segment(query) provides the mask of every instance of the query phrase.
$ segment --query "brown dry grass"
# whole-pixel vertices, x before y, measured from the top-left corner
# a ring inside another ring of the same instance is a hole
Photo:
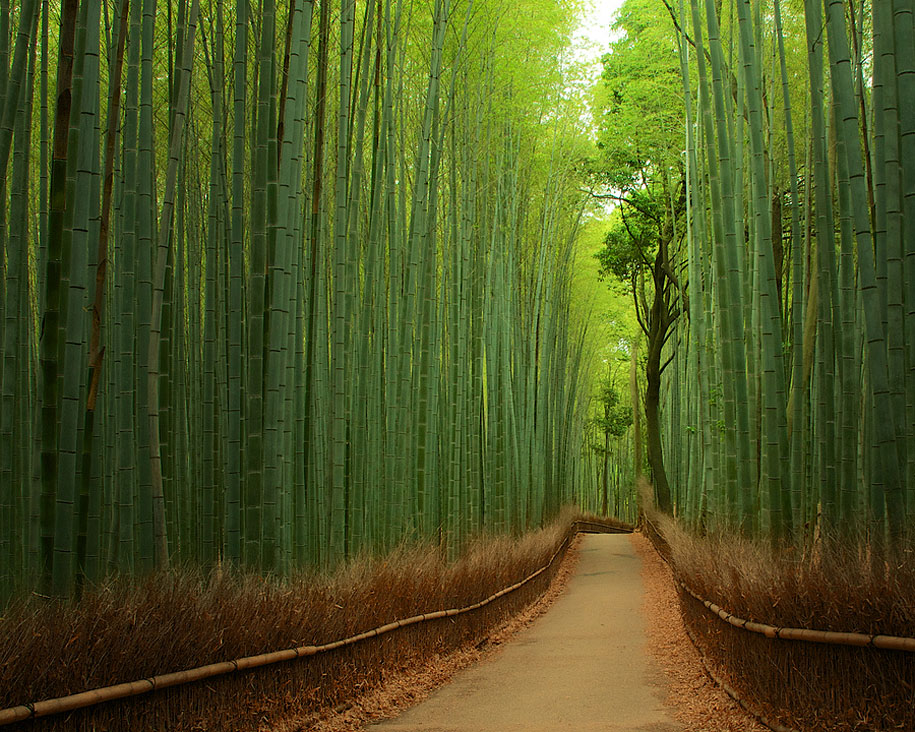
[[[325,643],[419,613],[472,604],[529,575],[545,563],[565,537],[572,515],[566,514],[551,526],[523,537],[480,537],[455,563],[446,563],[432,546],[403,549],[381,560],[357,560],[332,577],[302,575],[282,583],[223,571],[205,575],[186,571],[155,575],[138,584],[113,580],[87,591],[78,603],[47,602],[35,598],[11,607],[0,620],[0,708],[298,645]],[[375,685],[387,675],[456,649],[477,643],[505,619],[543,594],[558,564],[520,590],[467,615],[424,623],[311,658],[227,676],[18,726],[22,729],[105,730],[257,730],[283,720],[334,708]]]
[[[877,572],[865,552],[834,542],[819,544],[816,551],[806,556],[790,550],[776,551],[766,544],[728,537],[697,537],[687,533],[670,520],[661,520],[659,527],[670,547],[670,558],[678,577],[700,596],[715,603],[738,617],[777,626],[915,637],[915,562],[902,560]],[[680,592],[683,617],[720,676],[768,718],[798,730],[915,730],[915,656],[900,652],[770,639],[732,627],[720,620],[689,595]]]

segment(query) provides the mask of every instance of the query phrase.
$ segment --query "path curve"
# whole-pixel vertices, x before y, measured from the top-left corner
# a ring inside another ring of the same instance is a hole
[[[641,613],[643,593],[639,559],[628,536],[608,534],[583,536],[578,567],[565,592],[545,615],[513,637],[505,647],[479,664],[465,670],[423,702],[395,718],[368,727],[369,732],[559,732],[563,730],[617,732],[682,732],[663,703],[665,692],[662,674],[652,663],[646,651],[645,629]]]

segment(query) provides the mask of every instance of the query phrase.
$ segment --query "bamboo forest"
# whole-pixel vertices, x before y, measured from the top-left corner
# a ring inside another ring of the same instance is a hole
[[[412,704],[480,654],[509,664],[515,631],[535,650],[538,628],[568,614],[571,640],[596,624],[567,695],[547,678],[512,686],[512,670],[475,685],[507,695],[474,727],[450,710],[447,730],[582,729],[571,708],[597,729],[720,730],[915,730],[915,117],[915,0],[58,0],[0,0],[0,727],[25,730],[359,730]],[[552,631],[525,667],[551,668],[579,647]],[[421,703],[400,729],[446,729]],[[644,673],[670,679],[636,702]],[[559,709],[554,721],[520,693]]]

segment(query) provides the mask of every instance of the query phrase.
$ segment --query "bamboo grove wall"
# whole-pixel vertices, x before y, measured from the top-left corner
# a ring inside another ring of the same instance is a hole
[[[569,320],[571,250],[583,204],[573,174],[581,133],[545,111],[564,105],[560,53],[569,33],[568,11],[533,3],[517,17],[499,3],[440,0],[366,0],[227,3],[222,0],[64,0],[60,3],[5,3],[0,18],[0,142],[3,240],[2,399],[0,437],[0,593],[37,586],[59,595],[109,572],[141,572],[172,562],[231,562],[279,574],[304,564],[330,566],[358,552],[389,549],[407,537],[431,537],[454,550],[473,532],[536,527],[579,493],[582,483],[582,339]]]
[[[863,539],[879,550],[888,541],[897,546],[910,532],[915,504],[915,225],[915,74],[912,3],[906,0],[888,2],[762,3],[693,0],[670,9],[690,38],[679,37],[687,115],[684,169],[689,205],[678,266],[688,282],[688,313],[667,349],[674,359],[666,374],[664,439],[680,514],[694,525],[737,529],[795,543],[819,535]]]

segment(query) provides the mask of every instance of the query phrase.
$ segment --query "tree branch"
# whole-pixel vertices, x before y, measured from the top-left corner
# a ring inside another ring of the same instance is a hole
[[[643,319],[638,298],[638,290],[636,282],[636,275],[633,271],[632,278],[632,290],[637,320],[644,334],[648,337],[649,335],[649,331]]]
[[[667,0],[662,0],[662,1],[667,9],[673,23],[676,29],[687,41],[690,45],[696,48],[696,44],[695,43],[688,33],[685,32],[680,25],[675,13],[673,9],[670,5]],[[709,64],[711,64],[711,58],[709,52],[703,48],[704,54]]]
[[[578,189],[582,192],[588,193],[591,197],[602,200],[612,200],[629,205],[637,210],[645,216],[655,221],[659,221],[658,217],[648,210],[644,209],[641,205],[636,203],[631,199],[621,194],[607,193],[596,193],[591,189]]]
[[[663,374],[666,369],[672,362],[676,355],[675,351],[660,368],[659,374]]]

